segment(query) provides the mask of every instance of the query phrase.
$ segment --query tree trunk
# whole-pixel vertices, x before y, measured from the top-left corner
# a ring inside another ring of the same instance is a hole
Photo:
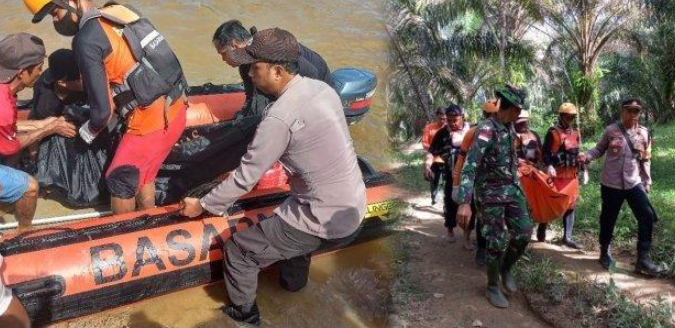
[[[580,113],[580,127],[584,135],[592,135],[595,133],[598,126],[599,120],[595,106],[595,92],[598,87],[593,75],[594,67],[594,63],[581,63],[581,72],[585,80],[580,86],[577,86],[577,97],[579,104],[584,110]]]
[[[499,29],[498,27],[499,35],[499,56],[500,66],[502,74],[502,79],[509,84],[510,80],[507,68],[506,57],[506,50],[507,42],[506,35],[507,37],[506,14],[504,8],[504,2],[502,1],[500,6],[499,19]]]

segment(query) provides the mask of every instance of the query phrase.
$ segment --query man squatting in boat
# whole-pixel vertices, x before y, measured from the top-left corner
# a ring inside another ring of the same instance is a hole
[[[25,33],[19,33],[8,36],[0,42],[0,158],[3,162],[0,166],[0,202],[13,204],[20,231],[29,229],[35,212],[38,193],[38,187],[37,180],[25,173],[4,164],[23,149],[39,142],[42,138],[55,134],[73,138],[76,134],[75,127],[68,123],[61,117],[53,117],[42,120],[30,120],[17,122],[17,116],[16,95],[23,89],[32,87],[41,73],[46,53],[43,41],[35,36]],[[30,323],[25,310],[20,302],[4,284],[0,278],[0,327],[29,327]],[[2,255],[0,255],[0,268],[3,261]]]
[[[272,95],[277,99],[263,111],[263,118],[250,145],[239,166],[226,180],[201,199],[184,198],[183,216],[194,217],[201,215],[204,210],[224,217],[234,202],[253,188],[261,176],[277,161],[281,162],[289,176],[291,196],[275,210],[275,215],[246,230],[237,233],[225,244],[225,283],[231,304],[223,308],[224,312],[236,320],[258,325],[261,321],[256,299],[258,271],[280,260],[281,285],[292,292],[301,289],[307,283],[311,252],[321,248],[350,243],[356,236],[366,208],[366,191],[339,97],[332,87],[323,82],[297,75],[300,55],[298,42],[292,33],[276,28],[261,31],[255,34],[250,44],[243,48],[230,50],[229,56],[236,65],[251,65],[249,73],[256,87],[262,92]]]

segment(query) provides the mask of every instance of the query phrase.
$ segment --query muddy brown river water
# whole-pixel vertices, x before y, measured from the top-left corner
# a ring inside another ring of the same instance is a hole
[[[378,77],[378,89],[371,113],[360,122],[350,128],[358,153],[379,168],[386,167],[385,86],[388,71],[387,56],[388,39],[385,30],[384,0],[250,0],[246,1],[188,0],[142,0],[130,2],[148,17],[165,36],[179,57],[190,83],[195,86],[205,83],[239,83],[238,71],[224,64],[211,46],[211,37],[219,24],[230,19],[239,19],[247,26],[255,25],[259,29],[279,27],[289,30],[303,43],[321,54],[332,69],[351,67],[372,70]],[[264,316],[264,326],[333,326],[368,327],[384,325],[384,303],[388,289],[390,256],[384,239],[355,246],[347,250],[323,256],[313,263],[310,284],[302,292],[294,294],[282,291],[278,286],[274,270],[261,274],[259,300]],[[221,283],[186,290],[122,308],[60,324],[57,327],[194,327],[235,326],[232,322],[222,316],[218,309],[226,297]],[[3,14],[0,18],[0,37],[23,30],[44,39],[48,52],[70,46],[70,39],[55,34],[49,18],[37,26],[30,23],[31,17],[20,0],[0,0]],[[36,218],[40,218],[91,211],[91,209],[68,209],[53,201],[40,200]],[[12,221],[11,215],[5,215],[5,220]],[[30,97],[29,91],[20,96]]]

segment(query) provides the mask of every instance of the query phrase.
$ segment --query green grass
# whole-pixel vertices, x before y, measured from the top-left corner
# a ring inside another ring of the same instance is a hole
[[[421,151],[415,151],[405,155],[403,152],[396,150],[392,150],[389,157],[394,162],[403,164],[393,173],[397,180],[397,184],[408,191],[419,192],[429,191],[429,182],[425,181],[423,177],[423,171],[422,167],[423,165],[424,153]]]
[[[550,318],[557,315],[570,315],[563,320],[570,320],[566,326],[595,328],[600,327],[631,328],[635,327],[646,328],[670,328],[674,327],[671,320],[672,316],[670,305],[660,299],[648,304],[638,305],[622,294],[612,281],[608,284],[600,284],[582,279],[575,275],[565,273],[553,262],[549,259],[534,255],[530,260],[520,261],[516,271],[520,286],[529,300],[535,299],[536,304],[532,304],[535,311],[545,311],[539,314],[547,320],[558,321],[562,318]],[[563,307],[557,309],[553,307]]]

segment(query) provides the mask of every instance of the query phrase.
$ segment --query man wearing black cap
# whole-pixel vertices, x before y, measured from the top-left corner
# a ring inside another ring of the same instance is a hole
[[[73,51],[68,49],[59,49],[50,55],[48,59],[49,68],[45,70],[35,84],[34,89],[31,112],[28,119],[42,119],[54,116],[61,116],[65,106],[72,104],[82,105],[86,104],[86,94],[84,93],[79,70]]]
[[[41,39],[26,33],[19,33],[8,36],[0,42],[0,161],[4,162],[10,157],[15,155],[22,149],[38,142],[43,138],[53,134],[57,134],[67,137],[72,137],[76,135],[74,126],[68,123],[62,118],[53,118],[42,120],[17,121],[16,94],[26,88],[32,87],[42,71],[45,55],[45,48]],[[19,224],[19,231],[30,229],[35,211],[38,191],[38,185],[34,178],[25,173],[4,165],[0,165],[0,202],[15,204],[15,216]]]
[[[297,39],[290,33],[277,28],[260,31],[254,36],[250,45],[232,52],[231,57],[238,65],[251,64],[250,76],[258,89],[275,97],[276,101],[266,108],[255,136],[235,173],[201,199],[189,198],[184,199],[183,214],[190,217],[201,215],[205,210],[218,215],[226,215],[234,202],[253,188],[261,176],[279,159],[290,178],[291,194],[275,211],[275,215],[262,221],[258,224],[234,235],[225,245],[225,282],[231,303],[223,311],[236,320],[259,325],[260,317],[256,303],[257,275],[260,270],[278,261],[282,261],[282,286],[293,291],[302,288],[307,281],[310,253],[322,247],[331,247],[351,242],[355,237],[365,212],[366,200],[365,187],[339,98],[336,92],[326,83],[297,75],[299,55]],[[284,278],[284,265],[291,261],[292,274]],[[294,285],[283,285],[290,281]]]
[[[245,48],[252,40],[253,36],[257,31],[254,26],[248,31],[239,20],[231,20],[224,23],[215,31],[212,42],[216,50],[221,56],[224,62],[233,67],[238,67],[245,89],[246,97],[246,101],[242,111],[244,116],[261,113],[270,101],[274,101],[273,97],[259,92],[256,88],[249,74],[251,64],[238,65],[231,59],[230,54],[233,50]],[[300,55],[298,63],[298,75],[323,81],[332,86],[332,76],[329,67],[323,58],[316,52],[299,43],[299,47]]]
[[[431,168],[434,162],[434,157],[441,157],[445,164],[444,167],[445,171],[443,175],[445,179],[444,213],[445,221],[445,226],[448,232],[448,238],[450,243],[454,243],[456,240],[454,229],[457,225],[456,216],[458,206],[452,199],[452,174],[454,166],[460,154],[460,147],[465,136],[470,127],[464,120],[465,111],[462,107],[453,104],[444,109],[444,114],[446,117],[446,123],[445,127],[435,134],[425,158],[425,174],[428,175],[432,172]],[[474,248],[470,241],[470,229],[464,230],[464,245],[465,249],[470,250]],[[433,177],[429,176],[427,178],[430,179]]]
[[[652,139],[647,128],[638,124],[643,107],[642,101],[635,99],[627,99],[622,104],[620,121],[607,127],[600,140],[594,148],[586,152],[579,154],[578,159],[583,164],[597,159],[605,155],[601,177],[601,193],[602,205],[600,219],[600,231],[599,240],[601,253],[599,261],[604,268],[608,269],[612,266],[614,261],[611,255],[610,248],[616,221],[623,204],[626,200],[638,222],[638,238],[637,247],[638,257],[635,267],[637,273],[649,276],[657,276],[665,271],[664,265],[652,263],[650,254],[654,224],[658,217],[647,195],[650,191],[652,182],[651,169],[651,157]]]

